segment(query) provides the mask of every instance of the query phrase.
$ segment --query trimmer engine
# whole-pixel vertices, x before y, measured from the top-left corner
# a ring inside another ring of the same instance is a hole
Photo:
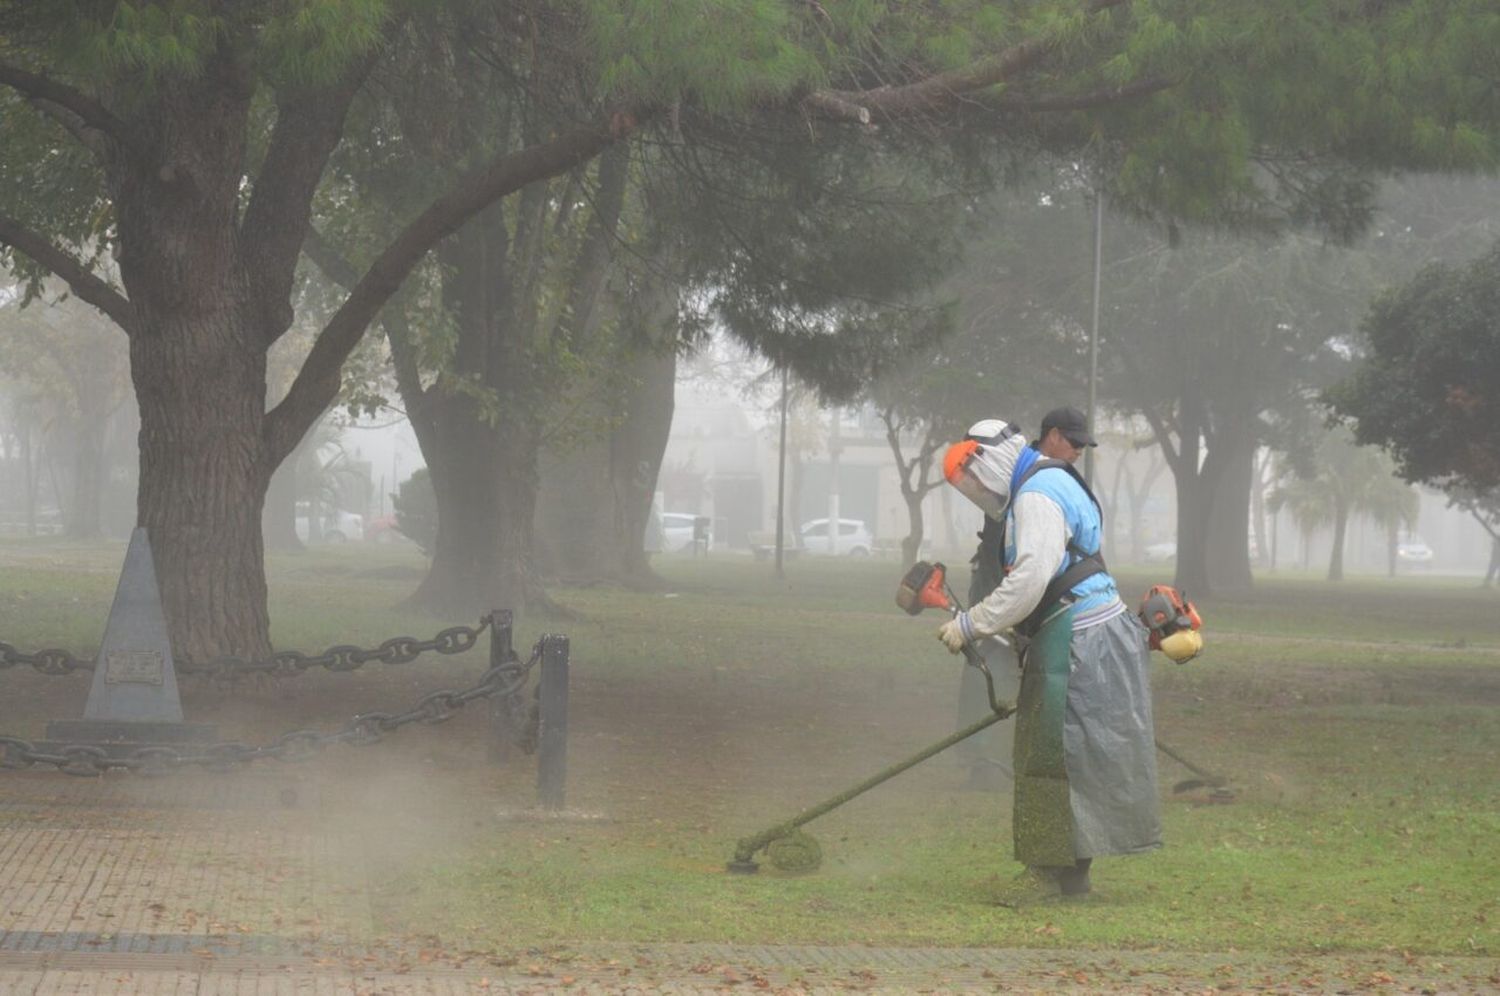
[[[910,615],[917,616],[926,608],[937,608],[953,612],[955,605],[946,585],[946,569],[944,564],[919,561],[911,566],[899,583],[896,598],[897,605]]]
[[[1202,625],[1202,620],[1195,607],[1180,590],[1168,585],[1155,585],[1150,589],[1140,605],[1139,617],[1150,633],[1150,647],[1163,652],[1178,664],[1185,663],[1198,655],[1203,650],[1203,641],[1199,631]]]

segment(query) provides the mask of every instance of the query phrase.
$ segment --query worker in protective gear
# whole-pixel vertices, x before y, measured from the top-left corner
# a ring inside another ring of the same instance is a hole
[[[1029,447],[1017,428],[997,418],[977,422],[944,456],[945,479],[1000,526],[1000,583],[989,595],[939,628],[938,635],[951,652],[1010,630],[1023,664],[1014,747],[1015,787],[1013,830],[1016,857],[1028,870],[1011,891],[1019,901],[1051,893],[1074,897],[1088,893],[1090,862],[1097,856],[1145,852],[1161,845],[1146,630],[1122,600],[1100,554],[1101,516],[1087,485],[1067,461],[1054,460]]]
[[[1076,463],[1087,448],[1097,446],[1097,442],[1089,429],[1086,416],[1077,407],[1065,406],[1049,411],[1043,418],[1038,436],[1032,446],[1046,457],[1065,461],[1071,464]]]
[[[1000,726],[995,726],[961,742],[956,751],[959,760],[969,766],[969,776],[964,788],[972,790],[997,790],[1013,786],[1011,749]],[[1071,405],[1052,409],[1043,417],[1038,436],[1029,446],[1044,457],[1075,464],[1088,447],[1097,446],[1084,413]],[[968,593],[968,604],[978,604],[998,586],[1001,579],[1000,522],[987,516],[979,536],[979,547],[971,561],[971,581]],[[966,728],[990,712],[988,690],[980,670],[965,665],[960,667],[958,712],[956,729]],[[1020,675],[1001,661],[1014,657],[1009,646],[994,639],[981,641],[976,647],[990,667],[998,697],[1015,700]]]

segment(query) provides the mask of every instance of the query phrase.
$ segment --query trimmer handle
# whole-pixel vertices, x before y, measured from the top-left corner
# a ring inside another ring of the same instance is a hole
[[[974,667],[982,673],[985,681],[990,706],[995,713],[1003,717],[1014,713],[1015,707],[1008,703],[999,701],[996,697],[993,676],[983,655],[975,645],[966,642],[962,646],[962,652],[968,665]],[[948,603],[947,607],[955,618],[964,609],[956,595],[944,585]],[[996,637],[1003,642],[1003,638]]]
[[[968,663],[982,670],[986,670],[987,666],[983,656],[979,651],[977,647],[972,644],[965,642],[962,646],[962,653]],[[947,607],[951,614],[955,619],[962,609],[955,599],[950,597]]]
[[[961,651],[968,664],[975,667],[988,674],[987,664],[983,656],[973,644],[965,642],[962,646]],[[951,591],[945,591],[946,601],[945,607],[954,619],[964,610],[962,606],[952,594]]]
[[[972,666],[982,674],[986,685],[987,696],[991,707],[994,712],[1002,716],[1007,716],[1014,712],[1014,707],[1008,703],[997,700],[993,677],[987,662],[976,646],[966,643],[961,647],[968,666]]]

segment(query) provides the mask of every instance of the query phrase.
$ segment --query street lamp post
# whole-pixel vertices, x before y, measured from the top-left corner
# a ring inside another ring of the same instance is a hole
[[[775,573],[778,578],[784,578],[783,558],[784,548],[785,514],[784,510],[788,391],[787,368],[783,366],[781,370],[781,387],[778,462],[778,478],[776,512],[775,553]]]
[[[1097,387],[1102,257],[1102,229],[1104,196],[1102,190],[1096,189],[1094,196],[1094,244],[1092,318],[1089,347],[1089,370],[1087,418],[1090,432],[1096,432]],[[1084,456],[1085,466],[1084,473],[1085,479],[1092,488],[1095,466],[1094,447],[1087,447]]]

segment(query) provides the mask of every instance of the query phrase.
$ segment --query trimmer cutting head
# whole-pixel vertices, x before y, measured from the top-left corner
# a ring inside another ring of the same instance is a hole
[[[904,611],[913,616],[920,614],[925,608],[937,608],[949,610],[953,607],[947,591],[945,576],[947,571],[943,564],[918,561],[911,566],[900,581],[896,595],[896,604]]]

